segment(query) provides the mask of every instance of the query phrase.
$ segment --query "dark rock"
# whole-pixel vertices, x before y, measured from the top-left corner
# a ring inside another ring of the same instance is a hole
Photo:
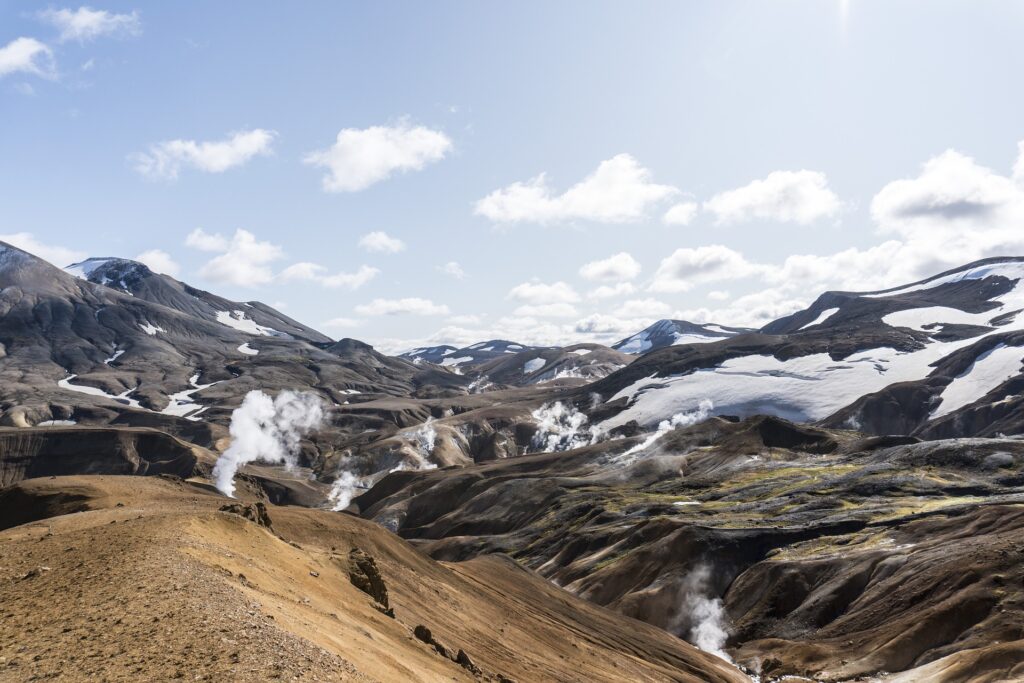
[[[380,610],[389,616],[394,617],[394,613],[389,603],[388,590],[374,559],[359,548],[353,548],[349,554],[349,575],[350,581],[354,586],[374,599]]]
[[[265,504],[261,502],[257,502],[253,504],[234,503],[221,506],[220,511],[238,515],[272,531],[272,523]]]

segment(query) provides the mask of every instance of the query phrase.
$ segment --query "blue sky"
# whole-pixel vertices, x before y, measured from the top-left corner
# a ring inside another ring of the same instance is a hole
[[[57,262],[86,255],[140,257],[190,283],[238,300],[260,299],[336,337],[354,336],[393,351],[423,343],[468,342],[495,336],[536,343],[619,339],[661,316],[753,326],[798,309],[826,288],[879,289],[988,255],[1024,253],[1024,168],[1018,143],[1024,139],[1024,93],[1019,86],[1019,65],[1024,63],[1024,2],[861,1],[709,2],[420,3],[99,3],[89,6],[0,1],[0,235]]]

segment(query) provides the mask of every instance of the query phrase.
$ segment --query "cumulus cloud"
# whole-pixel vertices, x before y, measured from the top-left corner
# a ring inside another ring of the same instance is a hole
[[[443,274],[460,280],[465,278],[466,274],[460,264],[454,261],[450,261],[436,268],[437,270]]]
[[[725,290],[715,290],[708,292],[708,298],[717,301],[729,300],[731,294]]]
[[[614,311],[614,315],[621,318],[662,318],[669,315],[672,309],[666,303],[650,298],[644,299],[635,299],[626,301]]]
[[[627,282],[621,282],[614,285],[601,285],[592,290],[587,293],[587,297],[591,299],[606,299],[633,294],[636,290],[635,286],[631,283]]]
[[[704,210],[714,214],[718,223],[730,223],[754,220],[764,220],[808,224],[817,220],[837,215],[841,208],[841,203],[837,195],[829,188],[825,174],[806,170],[796,171],[774,171],[762,180],[756,180],[743,187],[717,194],[703,204]]]
[[[285,282],[294,281],[305,281],[314,282],[329,288],[343,288],[351,290],[357,290],[373,279],[380,273],[379,269],[366,265],[362,265],[354,272],[345,272],[329,273],[327,268],[319,264],[308,262],[299,262],[289,266],[280,273],[279,278]]]
[[[544,304],[525,305],[520,306],[514,311],[514,315],[519,316],[551,317],[556,318],[563,317],[571,317],[577,315],[577,310],[572,304],[566,303],[550,303]]]
[[[609,282],[619,282],[635,278],[641,271],[641,266],[632,255],[626,252],[621,252],[604,259],[590,262],[581,267],[579,271],[580,275],[587,280]]]
[[[361,315],[375,316],[392,315],[420,315],[424,316],[437,315],[446,315],[450,312],[448,306],[441,304],[436,304],[429,299],[415,297],[396,299],[388,299],[378,298],[366,304],[356,306],[355,311]]]
[[[321,183],[326,192],[357,192],[389,178],[397,172],[417,171],[444,158],[452,148],[452,140],[442,132],[403,121],[393,126],[375,126],[364,129],[345,128],[340,131],[332,147],[308,153],[304,159],[306,164],[328,170]]]
[[[759,328],[771,321],[803,309],[809,303],[803,296],[803,290],[796,294],[784,287],[768,288],[737,298],[728,305],[720,308],[704,308],[689,309],[675,312],[673,317],[697,323],[715,323],[738,327]]]
[[[155,272],[177,277],[180,269],[178,263],[165,251],[158,249],[152,249],[143,252],[137,255],[134,260],[142,263]]]
[[[722,245],[713,245],[695,248],[680,248],[661,261],[652,281],[648,288],[652,291],[663,292],[680,292],[689,290],[696,284],[747,277],[759,271],[759,267],[749,261],[740,253]]]
[[[667,210],[663,217],[663,222],[672,225],[689,225],[697,215],[699,207],[696,202],[689,201],[675,204]]]
[[[539,223],[556,223],[583,220],[607,223],[619,223],[636,221],[645,217],[651,207],[677,194],[678,190],[673,187],[654,183],[650,172],[629,154],[620,154],[612,158],[601,162],[595,171],[560,195],[554,193],[548,185],[546,175],[542,173],[529,181],[516,183],[494,191],[475,203],[475,213],[498,223],[534,222]]]
[[[230,240],[218,234],[210,235],[198,229],[189,234],[185,244],[204,250],[222,252],[201,267],[199,274],[210,281],[246,287],[259,286],[270,282],[275,278],[270,264],[283,257],[283,250],[278,246],[266,241],[260,241],[251,233],[242,229],[237,229]]]
[[[513,287],[508,294],[508,298],[519,300],[531,304],[540,305],[554,303],[577,303],[580,299],[578,293],[567,283],[560,281],[549,284],[536,281],[529,281]]]
[[[0,48],[0,77],[18,73],[25,73],[47,78],[55,78],[55,64],[52,50],[40,41],[27,37],[19,37]]]
[[[66,9],[48,9],[38,13],[39,18],[57,28],[60,32],[59,39],[61,43],[74,40],[82,43],[104,36],[123,37],[134,37],[141,34],[142,26],[137,11],[127,14],[118,14],[83,6],[76,10]]]
[[[205,232],[202,228],[196,228],[187,235],[185,242],[186,246],[203,251],[214,252],[226,251],[230,242],[223,236],[219,234],[213,234]]]
[[[374,231],[363,236],[359,241],[359,246],[367,251],[385,253],[396,253],[404,250],[406,246],[402,240],[389,236],[386,232],[380,231]]]
[[[200,141],[179,139],[161,142],[151,145],[147,151],[133,156],[134,167],[137,172],[151,179],[175,180],[183,168],[189,167],[208,173],[220,173],[245,164],[257,156],[265,156],[271,154],[273,142],[277,135],[275,131],[260,129],[232,133],[223,141]]]
[[[905,233],[913,232],[920,228],[933,229],[938,224],[976,225],[980,221],[991,223],[1000,219],[1016,218],[1022,206],[1022,189],[1019,176],[1024,165],[1019,158],[1014,169],[1015,178],[1006,177],[978,164],[972,158],[952,150],[948,150],[924,164],[921,172],[916,178],[897,180],[888,184],[874,198],[871,205],[872,216],[883,230]]]
[[[11,234],[0,234],[0,241],[5,242],[17,248],[30,253],[43,259],[58,267],[62,268],[71,264],[88,258],[88,254],[84,252],[67,248],[62,246],[46,244],[39,241],[31,232],[20,232]]]

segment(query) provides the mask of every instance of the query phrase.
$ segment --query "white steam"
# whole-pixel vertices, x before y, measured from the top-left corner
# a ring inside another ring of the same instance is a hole
[[[589,425],[587,416],[572,405],[556,402],[544,404],[531,413],[539,428],[532,440],[532,447],[539,452],[552,452],[569,450],[596,443],[603,436],[603,431],[595,425]]]
[[[372,486],[388,472],[407,470],[426,470],[435,469],[437,465],[429,461],[436,444],[437,434],[433,417],[429,419],[414,430],[400,434],[411,442],[399,452],[406,454],[412,462],[403,461],[395,467],[387,471],[381,470],[362,476],[354,472],[357,468],[354,459],[348,453],[340,458],[336,477],[328,494],[328,501],[333,511],[341,511],[347,509],[355,497]]]
[[[709,417],[715,406],[711,400],[706,398],[701,400],[696,410],[674,414],[671,418],[660,422],[656,431],[651,434],[642,442],[634,446],[619,456],[619,460],[625,460],[627,464],[634,461],[636,454],[642,452],[667,433],[679,427],[687,427],[705,420]]]
[[[347,509],[359,491],[369,488],[368,483],[350,471],[344,469],[335,480],[328,495],[328,501],[330,502],[332,511],[341,511]]]
[[[413,461],[412,469],[419,470],[436,469],[437,465],[429,461],[435,448],[437,433],[436,429],[433,425],[434,419],[430,417],[414,431],[404,434],[412,443],[411,453]],[[397,471],[410,469],[405,462],[404,461],[390,471]]]
[[[288,466],[294,466],[300,439],[321,424],[324,416],[321,400],[314,394],[307,392],[282,391],[274,399],[259,390],[253,390],[246,395],[240,407],[233,411],[230,427],[231,444],[219,457],[213,469],[213,476],[216,487],[227,496],[233,497],[235,488],[233,479],[238,469],[243,465],[257,460],[268,463],[283,463]]]
[[[703,564],[698,566],[685,577],[683,584],[683,595],[680,613],[674,624],[676,631],[688,629],[688,641],[703,650],[732,663],[731,657],[723,650],[728,637],[725,614],[721,598],[711,597],[710,577],[711,573],[709,566]]]

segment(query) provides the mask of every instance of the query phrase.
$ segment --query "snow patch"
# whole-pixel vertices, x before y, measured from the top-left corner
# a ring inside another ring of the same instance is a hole
[[[259,354],[259,350],[250,347],[248,342],[247,342],[237,347],[238,351],[246,355],[254,356]]]
[[[153,336],[158,332],[166,332],[163,329],[148,322],[145,324],[139,323],[140,328],[148,335]]]
[[[216,316],[217,322],[247,334],[261,336],[270,336],[286,338],[293,338],[287,334],[266,326],[261,325],[250,319],[244,311],[240,310],[232,311],[217,311]]]
[[[815,320],[800,327],[798,331],[801,331],[811,327],[819,325],[823,323],[839,311],[839,307],[836,307],[823,310]]]
[[[1024,359],[1024,348],[999,344],[992,349],[978,356],[969,368],[955,378],[943,391],[939,398],[940,403],[930,416],[932,419],[944,416],[977,401],[1007,380],[1021,373]]]
[[[547,361],[543,358],[534,358],[524,363],[523,368],[524,374],[530,374],[540,369],[546,365]]]
[[[57,385],[61,388],[84,394],[106,398],[126,403],[133,408],[141,408],[140,404],[138,400],[129,398],[129,395],[137,389],[129,389],[117,395],[110,394],[99,388],[83,385],[75,385],[70,382],[78,376],[75,374],[70,374],[65,378],[58,381]]]

